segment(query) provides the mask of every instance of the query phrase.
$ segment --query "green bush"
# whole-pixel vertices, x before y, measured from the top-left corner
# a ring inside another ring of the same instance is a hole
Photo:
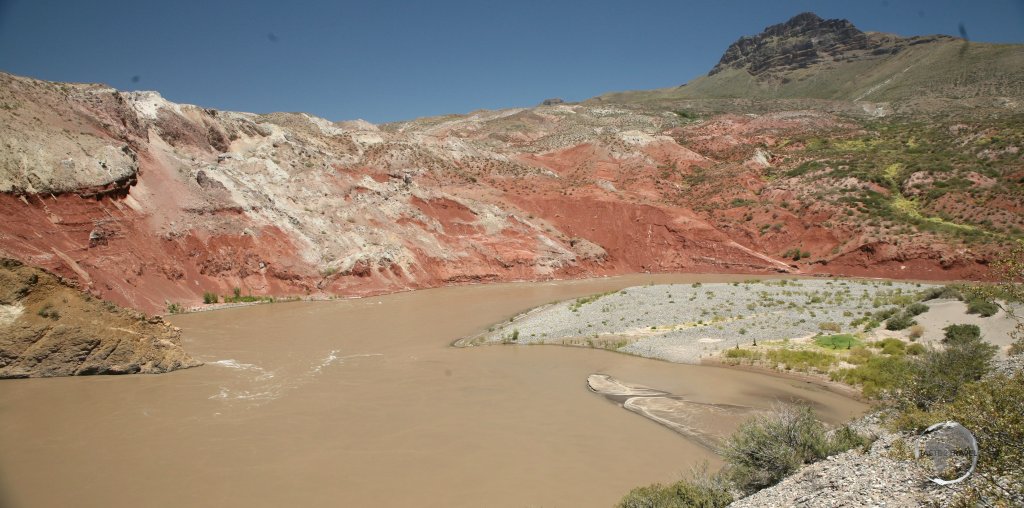
[[[870,358],[874,356],[872,352],[862,345],[854,346],[850,349],[848,354],[845,359],[847,362],[856,365],[861,365],[868,362]]]
[[[901,355],[905,354],[905,346],[902,342],[898,342],[889,343],[882,347],[882,353],[888,355]]]
[[[975,480],[968,485],[963,498],[954,506],[1019,506],[1024,496],[1024,483],[1019,480],[1024,469],[1024,456],[1020,443],[1024,443],[1024,373],[1018,372],[1013,378],[1002,374],[987,377],[979,381],[963,385],[950,403],[936,405],[925,410],[913,406],[901,409],[889,423],[897,429],[914,432],[919,432],[935,422],[950,420],[960,423],[974,435],[979,447],[977,468],[973,476]],[[1017,477],[1017,483],[1007,482],[998,486],[996,480]],[[984,496],[989,502],[984,504],[976,502],[979,496]]]
[[[917,356],[925,352],[926,350],[924,346],[918,343],[914,343],[916,344],[911,344],[907,346],[905,352],[910,355]]]
[[[836,358],[830,354],[816,351],[800,350],[777,349],[767,351],[766,356],[768,360],[774,364],[773,367],[777,367],[780,364],[784,365],[787,370],[795,370],[801,372],[809,372],[812,368],[822,372],[826,371],[836,362]]]
[[[943,328],[944,336],[942,340],[943,344],[966,344],[975,342],[981,340],[981,330],[977,325],[969,324],[954,324]]]
[[[722,508],[734,501],[726,483],[718,477],[713,477],[708,480],[683,480],[667,486],[656,484],[631,490],[618,504],[618,508]]]
[[[863,443],[862,439],[850,430],[840,431],[829,437],[823,424],[816,419],[811,409],[805,406],[784,406],[775,409],[772,413],[756,416],[740,425],[739,429],[727,439],[722,452],[729,466],[728,475],[736,488],[745,493],[751,493],[773,485],[794,472],[802,465],[813,462]]]
[[[886,330],[896,331],[905,329],[917,323],[910,314],[901,313],[886,320],[885,325]]]
[[[973,433],[979,445],[978,465],[974,476],[980,480],[975,483],[975,496],[981,495],[988,498],[991,506],[1019,506],[1024,499],[1024,451],[1021,445],[1024,441],[1024,373],[1019,372],[1013,377],[997,375],[963,387],[952,403],[938,411],[944,419],[950,419],[958,422]],[[997,484],[998,479],[1017,479],[1002,485]]]
[[[168,302],[166,307],[169,314],[176,314],[180,313],[184,311],[183,307],[178,303]]]
[[[977,298],[969,301],[967,305],[967,314],[978,314],[984,317],[989,317],[997,313],[999,309],[999,306],[993,302],[983,299]]]
[[[970,325],[952,325],[946,328],[945,349],[928,351],[916,366],[912,380],[903,393],[910,403],[926,410],[935,404],[950,402],[955,398],[960,388],[966,384],[980,379],[992,369],[992,361],[999,348],[981,340],[980,333],[975,334]],[[969,330],[959,335],[949,333],[955,330]]]
[[[835,381],[841,381],[848,384],[861,386],[865,397],[879,398],[893,391],[908,385],[914,374],[913,365],[904,355],[872,355],[865,362],[853,368],[843,369],[830,373],[830,378]]]
[[[912,303],[904,309],[904,314],[911,316],[916,316],[928,311],[929,307],[922,303]]]
[[[926,301],[936,299],[962,299],[961,291],[956,287],[946,285],[948,286],[941,286],[928,289],[922,292],[920,298],[922,301]]]
[[[840,333],[841,327],[838,323],[832,322],[823,322],[819,324],[819,329],[824,332]]]
[[[850,334],[839,334],[835,335],[830,335],[820,336],[815,338],[815,343],[819,346],[832,349],[850,349],[855,346],[860,344],[856,337]]]
[[[881,349],[883,354],[894,355],[901,355],[905,353],[906,344],[902,341],[896,338],[889,337],[871,344],[875,348]]]
[[[60,314],[58,310],[54,308],[51,304],[47,303],[42,308],[37,311],[37,315],[41,317],[57,321],[60,317]]]
[[[740,348],[734,348],[726,350],[725,355],[726,358],[743,359],[755,359],[760,358],[761,354],[758,352],[746,349]]]
[[[204,292],[203,297],[204,304],[214,304],[218,303],[218,295],[215,293],[207,291],[208,292]]]

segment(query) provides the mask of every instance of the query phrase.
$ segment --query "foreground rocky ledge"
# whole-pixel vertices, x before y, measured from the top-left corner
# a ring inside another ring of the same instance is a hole
[[[161,373],[202,364],[184,352],[180,344],[180,330],[158,317],[148,319],[140,313],[120,308],[110,303],[93,298],[46,271],[25,266],[14,260],[0,258],[0,378],[15,378],[105,374]]]

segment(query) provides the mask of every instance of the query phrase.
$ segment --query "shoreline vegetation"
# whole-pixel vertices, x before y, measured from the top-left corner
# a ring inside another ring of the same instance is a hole
[[[671,277],[675,276],[684,277],[688,276],[710,278],[735,278],[739,280],[753,280],[766,281],[786,279],[801,280],[846,280],[894,282],[928,285],[967,284],[971,282],[959,279],[899,279],[880,277],[875,278],[816,273],[798,274],[773,273],[769,274],[694,272],[647,272],[626,273],[611,275],[590,275],[579,277],[540,279],[521,279],[498,282],[484,281],[461,281],[437,286],[409,288],[349,295],[328,293],[308,294],[279,294],[253,295],[251,290],[239,290],[248,293],[235,300],[233,294],[222,294],[215,291],[205,291],[201,300],[189,302],[169,299],[164,301],[164,313],[159,315],[180,314],[234,308],[240,306],[301,301],[327,301],[378,297],[424,290],[491,284],[519,284],[561,282],[580,282],[611,279],[634,276]],[[700,282],[701,285],[716,282]]]
[[[1024,501],[1024,461],[1018,444],[1024,440],[1024,378],[1020,336],[1021,288],[1016,282],[981,286],[959,283],[945,285],[882,280],[780,278],[739,282],[650,285],[622,289],[539,306],[452,344],[458,348],[494,344],[590,347],[674,362],[750,370],[809,382],[874,405],[872,412],[835,429],[826,429],[807,407],[781,406],[747,420],[718,450],[727,465],[714,474],[705,467],[674,484],[637,487],[620,501],[620,507],[737,506],[783,505],[821,496],[843,496],[853,504],[889,499],[897,505],[941,504],[1011,506]],[[943,420],[957,421],[973,431],[981,449],[979,468],[969,482],[942,489],[927,480],[935,465],[914,458],[915,437],[927,427]],[[808,471],[822,471],[839,464],[857,471],[846,490],[841,481],[824,490]]]

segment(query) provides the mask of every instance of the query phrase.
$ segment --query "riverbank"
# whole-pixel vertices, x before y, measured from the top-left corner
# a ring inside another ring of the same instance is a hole
[[[700,283],[638,286],[541,306],[514,317],[510,321],[497,324],[482,333],[456,341],[457,347],[499,343],[568,345],[594,347],[679,363],[696,363],[742,344],[812,336],[820,332],[823,324],[835,325],[841,330],[853,320],[933,286],[911,282],[834,279],[749,279],[730,283]]]

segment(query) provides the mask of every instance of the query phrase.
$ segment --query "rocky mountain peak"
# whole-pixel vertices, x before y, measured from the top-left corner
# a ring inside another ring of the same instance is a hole
[[[708,74],[713,75],[729,68],[744,69],[756,76],[772,70],[790,70],[804,67],[826,59],[835,59],[850,51],[869,49],[873,43],[867,35],[845,19],[823,19],[810,11],[797,15],[783,23],[770,26],[758,35],[741,37],[728,48],[717,65]]]

